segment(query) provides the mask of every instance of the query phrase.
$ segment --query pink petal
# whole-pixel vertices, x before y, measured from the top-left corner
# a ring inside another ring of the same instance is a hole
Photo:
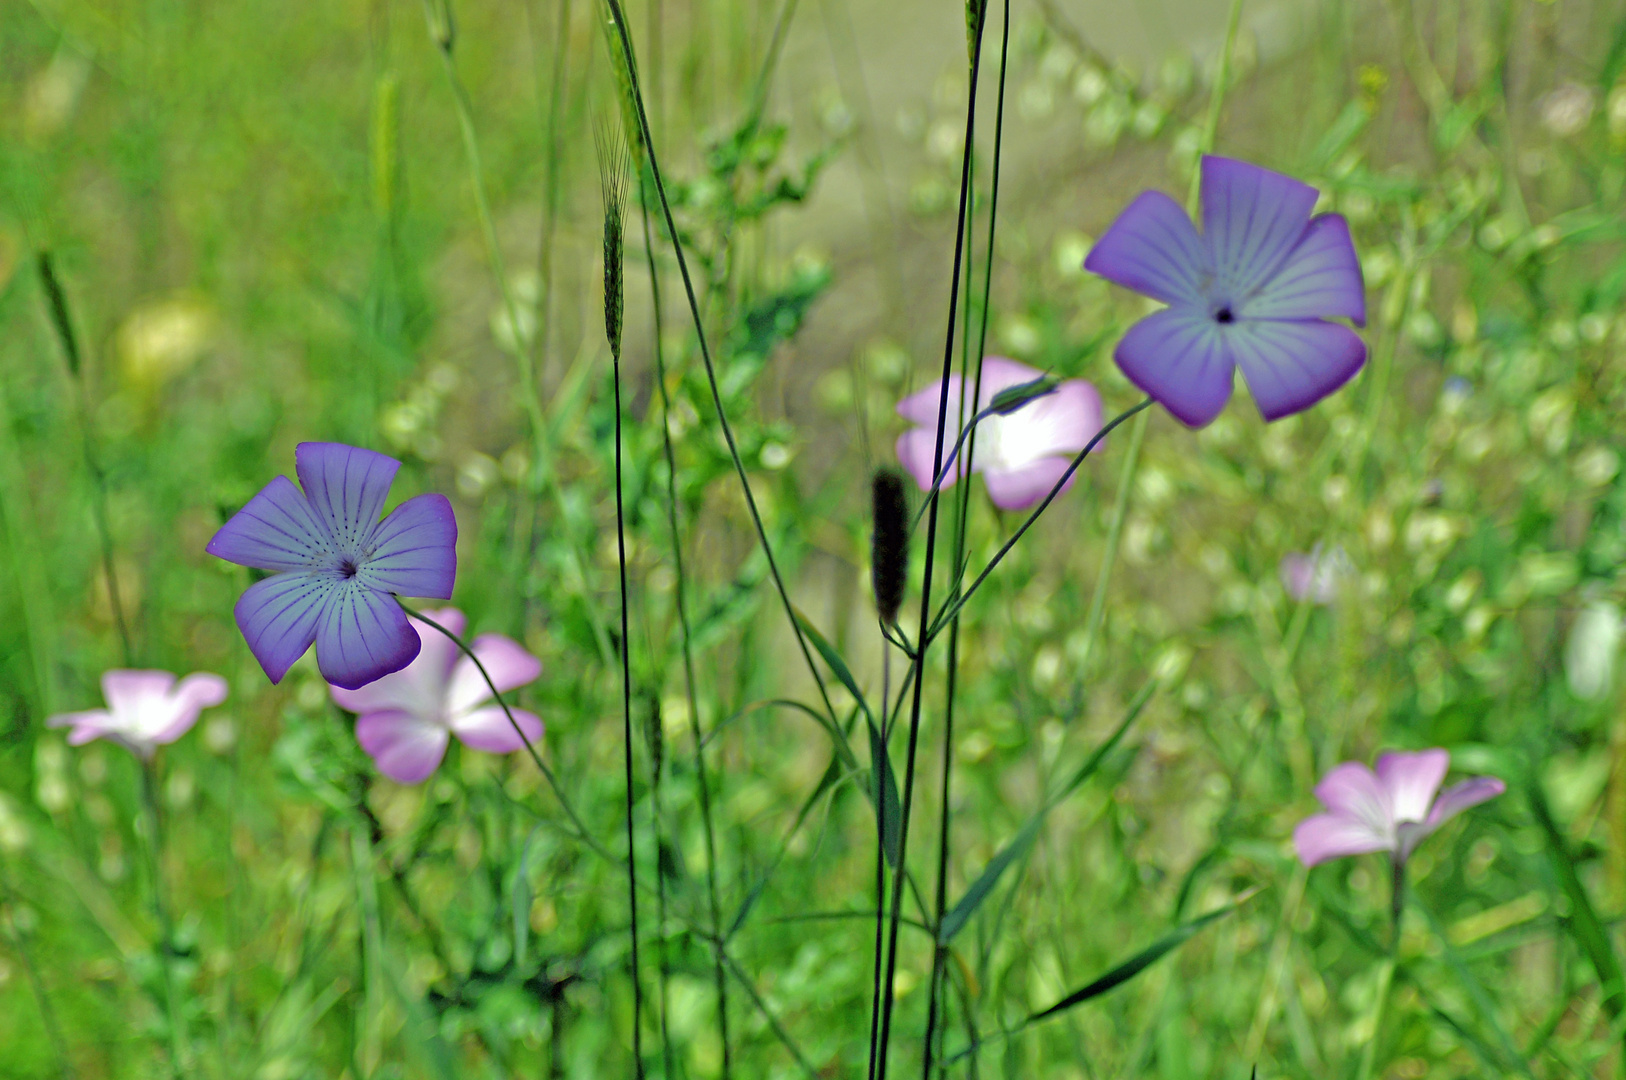
[[[907,397],[900,402],[896,410],[901,417],[923,427],[930,428],[934,435],[942,397],[943,380],[937,380],[925,388]],[[951,417],[961,411],[961,398],[960,377],[952,374],[948,380],[948,410]],[[951,446],[958,430],[951,424],[945,433],[946,446]]]
[[[1432,749],[1414,753],[1385,753],[1377,760],[1376,775],[1384,790],[1395,822],[1424,822],[1429,815],[1429,807],[1449,768],[1449,753],[1443,749]]]
[[[522,749],[527,739],[534,749],[543,737],[544,726],[541,720],[531,712],[519,709],[512,709],[513,718],[526,737],[523,741],[501,708],[493,705],[467,713],[454,721],[452,729],[460,741],[471,748],[491,753],[509,753]]]
[[[1371,770],[1361,763],[1347,762],[1333,768],[1315,789],[1315,795],[1333,815],[1357,823],[1376,835],[1392,838],[1394,827],[1388,792]]]
[[[442,715],[447,685],[455,662],[461,654],[454,643],[443,634],[415,618],[412,622],[420,637],[421,647],[418,656],[406,667],[351,691],[330,683],[330,693],[334,702],[347,711],[358,714],[394,709],[409,711],[431,718]],[[466,628],[465,614],[454,608],[425,610],[424,614],[460,637]]]
[[[999,356],[985,356],[982,365],[982,373],[978,406],[979,410],[986,408],[999,393],[1012,387],[1031,382],[1042,377],[1045,373],[1014,360]],[[970,382],[976,385],[976,374],[973,370]],[[935,407],[932,415],[935,421]]]
[[[135,715],[141,711],[159,704],[167,698],[176,680],[174,673],[158,670],[136,670],[114,669],[105,672],[101,680],[105,701],[114,715],[122,717]]]
[[[70,745],[78,746],[106,734],[115,728],[113,716],[109,711],[102,709],[55,715],[47,719],[47,726],[52,728],[71,727],[67,740]]]
[[[485,668],[497,690],[503,694],[528,684],[541,675],[542,663],[513,640],[501,634],[483,634],[474,640],[470,648]],[[492,700],[490,688],[473,662],[464,655],[455,664],[445,698],[447,715],[456,717],[472,710],[475,706]]]
[[[203,709],[221,704],[227,698],[228,688],[225,679],[216,674],[201,672],[191,674],[180,680],[165,703],[167,716],[155,717],[156,723],[147,731],[139,733],[148,741],[155,744],[169,744],[191,729]]]
[[[904,432],[897,440],[896,451],[900,462],[909,473],[922,491],[930,491],[935,479],[933,468],[936,451],[935,428],[917,427]],[[963,451],[947,467],[941,489],[952,487],[961,474],[964,457]],[[944,458],[951,451],[956,433],[945,433],[945,441],[942,451]]]
[[[1436,829],[1447,820],[1468,808],[1502,795],[1506,789],[1505,783],[1497,777],[1474,777],[1456,784],[1441,793],[1428,814],[1426,826],[1429,831]]]
[[[1122,286],[1167,303],[1199,303],[1199,289],[1209,267],[1209,257],[1189,217],[1174,200],[1162,192],[1149,191],[1137,196],[1093,247],[1084,263],[1084,268]]]
[[[1101,428],[1101,399],[1095,388],[1083,380],[1070,380],[1060,384],[1052,393],[1031,402],[1008,416],[992,417],[981,423],[997,430],[998,460],[1007,472],[1046,457],[1071,457],[1087,445]],[[973,459],[973,470],[1002,467],[979,454]]]
[[[1355,819],[1335,814],[1322,814],[1306,819],[1295,830],[1293,840],[1298,856],[1305,866],[1311,867],[1329,859],[1392,849],[1392,841]]]
[[[446,728],[400,710],[365,714],[357,719],[356,736],[363,749],[373,758],[380,772],[399,783],[410,784],[421,782],[433,773],[443,759],[449,738]]]
[[[1023,468],[1009,471],[985,470],[984,479],[991,499],[1002,510],[1022,510],[1030,507],[1045,497],[1060,479],[1071,463],[1071,458],[1052,457],[1041,459]],[[1061,489],[1065,492],[1078,479],[1076,470]]]

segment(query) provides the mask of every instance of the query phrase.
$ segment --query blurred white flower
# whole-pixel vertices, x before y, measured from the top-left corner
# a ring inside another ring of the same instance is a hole
[[[1541,121],[1550,131],[1561,137],[1573,136],[1583,130],[1591,118],[1596,107],[1596,96],[1590,88],[1571,82],[1563,85],[1544,96],[1538,104]]]
[[[1596,701],[1602,699],[1612,688],[1614,667],[1626,629],[1621,609],[1611,601],[1597,600],[1588,604],[1577,617],[1572,625],[1564,656],[1565,673],[1571,691],[1579,698]]]
[[[1318,604],[1328,604],[1335,600],[1343,582],[1355,573],[1354,564],[1341,546],[1336,546],[1325,552],[1321,544],[1317,544],[1307,553],[1289,553],[1282,558],[1279,571],[1284,588],[1295,601],[1308,601]]]

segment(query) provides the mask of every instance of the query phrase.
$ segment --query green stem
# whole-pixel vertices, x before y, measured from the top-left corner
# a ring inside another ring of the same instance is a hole
[[[522,730],[480,659],[460,637],[425,614],[409,607],[397,598],[397,602],[406,614],[444,635],[473,663],[490,691],[493,698],[510,722],[536,767],[549,785],[564,812],[576,830],[577,838],[602,858],[613,864],[619,864],[621,860],[594,838],[563,792],[554,773],[540,756],[535,747]]]
[[[1392,931],[1389,952],[1379,972],[1379,980],[1372,1012],[1372,1031],[1361,1056],[1356,1080],[1371,1080],[1376,1057],[1376,1053],[1387,1011],[1388,1002],[1398,964],[1401,936],[1404,895],[1404,860],[1396,853],[1391,857],[1392,881],[1391,913]]]
[[[662,177],[641,89],[633,46],[620,0],[605,0],[611,12],[615,33],[625,60],[639,129],[638,134],[644,146],[651,176],[683,284],[715,411],[756,533],[778,595],[805,664],[813,678],[830,721],[835,725],[837,714],[829,696],[828,689],[797,618],[769,539],[725,409],[698,299]]]
[[[678,514],[675,453],[670,429],[671,403],[667,382],[662,339],[662,313],[659,278],[652,241],[647,202],[640,197],[646,256],[651,284],[656,381],[662,405],[661,429],[667,469],[667,512],[673,552],[675,603],[679,619],[686,699],[705,842],[707,897],[713,937],[720,939],[722,928],[716,876],[716,846],[714,820],[696,688],[691,628],[687,611],[685,566]],[[732,1069],[727,1013],[727,983],[720,943],[713,951],[719,1034],[722,1046],[721,1080],[730,1080]]]
[[[176,1078],[186,1075],[185,1039],[182,1014],[179,1006],[174,959],[174,931],[165,895],[162,868],[162,829],[156,765],[153,759],[138,754],[142,777],[142,797],[146,820],[146,835],[152,890],[152,901],[160,933],[160,957],[164,972],[166,1006],[170,1039],[171,1072]]]

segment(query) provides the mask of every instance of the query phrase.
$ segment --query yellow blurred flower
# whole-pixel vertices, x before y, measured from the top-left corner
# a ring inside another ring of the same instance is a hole
[[[123,374],[130,383],[148,390],[157,389],[196,363],[208,348],[215,334],[216,320],[210,308],[197,298],[185,294],[146,304],[129,314],[116,333],[116,351]]]

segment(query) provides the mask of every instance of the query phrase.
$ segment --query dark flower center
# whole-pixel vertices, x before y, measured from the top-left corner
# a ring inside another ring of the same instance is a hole
[[[355,577],[358,571],[357,563],[352,559],[347,557],[340,560],[339,571],[342,577],[347,580]]]
[[[1235,317],[1231,307],[1227,304],[1219,307],[1214,313],[1214,317],[1216,321],[1222,324],[1230,324],[1235,321]]]

